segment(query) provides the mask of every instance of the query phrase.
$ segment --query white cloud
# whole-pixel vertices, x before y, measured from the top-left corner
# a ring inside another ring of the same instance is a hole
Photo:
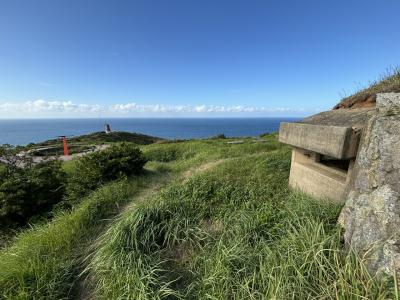
[[[140,104],[133,102],[110,105],[86,104],[77,104],[70,101],[48,101],[41,99],[33,101],[29,101],[22,103],[0,102],[0,116],[18,115],[39,116],[45,115],[58,116],[74,116],[74,114],[81,116],[94,116],[100,113],[111,116],[136,115],[166,115],[170,114],[179,115],[210,115],[217,114],[221,115],[238,114],[261,114],[270,115],[279,114],[284,115],[312,113],[320,110],[312,110],[281,107],[272,108],[264,107],[235,105],[231,106],[215,105],[163,105],[159,104],[151,105]]]
[[[303,108],[300,109],[280,107],[276,108],[261,107],[236,105],[236,106],[199,105],[195,106],[187,105],[189,106],[176,106],[154,105],[141,105],[133,102],[131,103],[121,104],[117,104],[110,106],[108,110],[112,112],[127,113],[195,113],[201,114],[206,113],[263,113],[286,112],[306,112],[307,110]],[[319,111],[318,109],[313,111]]]
[[[40,99],[33,101],[28,101],[21,104],[13,103],[5,102],[7,103],[0,103],[0,113],[49,113],[47,112],[56,113],[93,113],[98,112],[102,110],[102,106],[98,105],[75,104],[70,101],[47,101]]]
[[[202,106],[197,106],[194,108],[195,112],[199,113],[203,113],[207,111],[207,109],[205,105],[200,105]],[[210,107],[209,111],[209,113],[211,109]]]

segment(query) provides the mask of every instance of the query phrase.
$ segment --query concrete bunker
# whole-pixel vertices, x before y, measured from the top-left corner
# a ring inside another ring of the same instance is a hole
[[[400,123],[400,93],[377,93],[375,107],[355,108],[343,108],[314,115],[297,123],[281,123],[279,141],[293,146],[292,162],[290,176],[290,185],[317,197],[345,202],[338,221],[344,229],[344,244],[356,251],[365,261],[370,272],[375,275],[393,275],[399,288],[400,276]]]
[[[356,158],[361,132],[367,121],[372,115],[374,108],[356,108],[352,109],[346,109],[334,110],[320,113],[307,118],[300,122],[290,123],[281,123],[279,133],[279,141],[293,146],[289,182],[291,187],[300,189],[306,193],[318,198],[327,198],[334,201],[340,202],[344,202],[352,173],[354,164]]]

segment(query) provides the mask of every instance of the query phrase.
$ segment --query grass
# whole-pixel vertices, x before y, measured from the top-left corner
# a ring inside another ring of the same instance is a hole
[[[394,68],[392,69],[388,69],[385,73],[381,75],[379,79],[374,81],[370,83],[368,87],[358,92],[359,93],[367,93],[396,92],[400,92],[400,69],[398,68]]]
[[[375,281],[367,272],[362,261],[352,254],[346,256],[341,250],[340,231],[335,222],[341,207],[328,203],[316,202],[302,194],[289,191],[287,185],[289,153],[281,150],[249,155],[227,161],[215,169],[196,175],[184,184],[178,183],[167,188],[153,201],[141,204],[133,211],[121,217],[99,240],[86,270],[95,280],[96,295],[101,299],[160,299],[167,298],[190,299],[295,299],[322,298],[328,299],[355,298],[385,299],[395,294],[388,287]]]
[[[69,175],[72,174],[72,173],[74,169],[75,164],[75,160],[71,160],[67,161],[64,161],[62,165],[62,169]]]
[[[148,186],[152,186],[161,180],[158,174],[152,174],[131,180],[114,182],[103,187],[93,193],[74,211],[57,215],[50,223],[35,227],[19,235],[13,245],[1,252],[0,257],[0,288],[2,298],[19,299],[60,299],[70,295],[77,275],[80,269],[80,257],[86,253],[83,249],[88,246],[107,223],[109,218],[119,213],[123,205],[129,202],[135,201],[139,192]]]
[[[117,142],[130,142],[139,145],[146,145],[161,142],[165,142],[165,140],[161,138],[130,132],[116,131],[107,134],[104,132],[97,132],[85,135],[82,135],[74,137],[68,137],[68,146],[70,154],[74,154],[92,150],[96,148],[96,146],[114,143]],[[52,139],[38,143],[32,143],[25,146],[19,146],[20,150],[29,150],[33,156],[57,156],[63,154],[63,146],[60,139]]]
[[[400,68],[396,67],[397,68],[388,69],[379,79],[372,82],[366,87],[361,89],[353,94],[347,97],[343,98],[337,106],[344,104],[347,106],[352,106],[356,103],[360,101],[364,101],[370,97],[375,97],[377,93],[400,92]]]
[[[85,135],[82,135],[74,137],[69,137],[68,142],[70,146],[83,147],[106,144],[110,143],[119,142],[131,142],[140,145],[146,145],[158,142],[163,141],[163,139],[159,138],[138,133],[117,131],[107,134],[104,132],[97,132]],[[43,142],[32,144],[27,145],[28,148],[47,147],[61,147],[62,143],[60,139],[51,139]]]
[[[392,281],[378,281],[367,273],[363,260],[351,253],[347,254],[342,249],[340,230],[335,222],[341,207],[324,201],[317,201],[287,188],[290,163],[290,149],[278,143],[275,135],[268,135],[265,143],[255,142],[251,139],[244,139],[244,144],[227,144],[228,139],[219,139],[147,145],[142,149],[151,161],[146,165],[153,175],[129,181],[112,183],[96,191],[72,212],[59,215],[49,224],[34,228],[20,235],[14,244],[0,253],[0,288],[3,298],[17,299],[60,299],[85,297],[100,299],[385,299],[397,297]]]

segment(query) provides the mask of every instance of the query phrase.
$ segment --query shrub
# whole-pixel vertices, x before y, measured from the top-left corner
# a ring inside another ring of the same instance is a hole
[[[34,216],[40,215],[51,210],[55,204],[62,200],[65,191],[64,178],[66,176],[61,167],[61,162],[56,160],[42,162],[38,164],[25,164],[23,168],[12,164],[8,164],[0,170],[0,223],[9,225],[17,223],[21,224],[26,223],[28,219]]]
[[[218,134],[214,136],[210,137],[210,139],[226,139],[227,138],[225,134],[223,133],[219,134]]]
[[[147,161],[140,150],[134,144],[128,143],[118,143],[111,146],[107,149],[89,154],[79,159],[75,163],[68,182],[67,193],[67,202],[73,203],[78,201],[82,197],[86,195],[91,191],[97,188],[104,183],[123,177],[139,174],[142,170],[144,165]]]
[[[0,299],[77,299],[72,295],[73,291],[72,287],[77,278],[77,273],[80,267],[76,259],[86,253],[83,247],[92,241],[98,232],[107,223],[100,221],[109,218],[120,212],[119,204],[123,204],[133,199],[129,198],[138,191],[142,185],[149,182],[142,179],[133,181],[115,181],[95,191],[82,202],[75,210],[56,215],[51,222],[35,225],[31,230],[27,230],[18,235],[14,243],[7,248],[0,252]]]

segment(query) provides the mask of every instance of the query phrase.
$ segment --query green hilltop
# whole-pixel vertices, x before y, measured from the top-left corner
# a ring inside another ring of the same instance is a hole
[[[364,259],[351,252],[343,251],[342,231],[336,223],[342,205],[315,199],[288,187],[291,149],[279,142],[275,133],[255,138],[230,139],[222,135],[202,140],[172,141],[136,133],[122,132],[96,133],[68,138],[71,153],[83,152],[101,145],[110,145],[107,149],[63,163],[59,172],[67,177],[62,189],[74,191],[61,200],[49,213],[30,219],[27,225],[0,231],[0,298],[13,299],[317,299],[398,299],[397,283],[394,277],[379,281],[368,273]],[[396,69],[342,101],[334,109],[366,107],[374,107],[377,93],[400,92],[400,70]],[[53,140],[27,145],[24,149],[38,155],[58,155],[62,153],[61,140]],[[0,197],[8,199],[1,188],[12,189],[10,185],[4,187],[0,183]],[[39,168],[32,171],[35,176],[46,170]],[[0,164],[0,177],[8,167]],[[145,168],[140,172],[134,168],[135,163]],[[18,201],[23,194],[13,193]],[[5,211],[0,206],[0,218]]]
[[[109,133],[101,132],[96,132],[89,134],[77,136],[67,137],[69,148],[71,154],[82,152],[93,149],[96,146],[118,142],[128,142],[140,145],[146,145],[163,141],[164,139],[143,134],[131,132],[118,131],[114,131]],[[63,155],[63,146],[60,139],[52,139],[42,142],[28,144],[24,149],[29,150],[35,155]]]
[[[6,299],[312,299],[394,299],[397,291],[392,281],[378,282],[368,274],[362,259],[342,251],[341,234],[336,222],[341,206],[320,201],[288,188],[291,149],[277,141],[277,136],[273,134],[257,138],[229,139],[225,138],[149,144],[140,146],[147,162],[141,175],[130,176],[106,183],[82,198],[71,210],[55,211],[54,217],[22,231],[0,253],[0,296]]]

